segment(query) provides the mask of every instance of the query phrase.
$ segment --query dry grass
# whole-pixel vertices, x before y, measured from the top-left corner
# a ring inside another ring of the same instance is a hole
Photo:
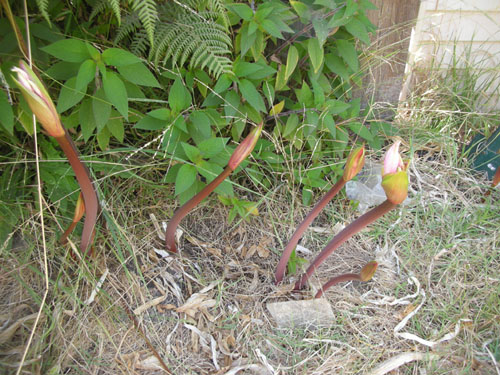
[[[109,187],[107,207],[103,219],[107,224],[96,240],[96,259],[82,267],[71,260],[66,251],[51,244],[50,293],[24,368],[25,373],[102,374],[146,374],[163,373],[156,358],[126,312],[139,309],[137,317],[150,342],[175,374],[295,374],[370,373],[383,361],[408,352],[427,353],[422,359],[400,366],[393,374],[491,374],[495,372],[492,357],[500,345],[500,301],[498,218],[498,192],[485,204],[480,203],[485,182],[453,166],[446,158],[434,152],[421,152],[413,158],[411,172],[411,204],[392,213],[341,247],[319,270],[312,283],[324,282],[333,274],[356,270],[368,260],[378,259],[380,266],[373,281],[364,285],[350,283],[332,288],[325,295],[337,315],[331,327],[314,330],[277,328],[266,308],[267,302],[312,297],[307,293],[298,296],[289,292],[290,278],[281,286],[273,286],[273,272],[283,246],[293,229],[289,222],[298,223],[307,212],[285,187],[276,190],[259,206],[260,216],[248,222],[226,225],[227,210],[213,199],[201,204],[182,224],[185,234],[181,241],[181,256],[162,258],[153,250],[162,248],[163,242],[149,214],[165,221],[173,209],[170,190],[157,190],[134,180],[122,180]],[[18,321],[28,316],[2,344],[0,365],[6,374],[13,373],[30,331],[30,315],[37,310],[38,296],[43,292],[43,279],[38,262],[37,219],[35,215],[20,229],[29,248],[9,251],[1,260],[0,314],[3,334]],[[330,230],[338,223],[350,222],[357,214],[341,197],[319,217],[314,225]],[[412,339],[395,335],[395,328],[407,315],[420,307],[399,332],[411,333],[425,340],[436,341],[453,332],[460,321],[457,335],[430,348]],[[301,244],[317,253],[332,234],[309,231]],[[94,302],[85,303],[106,268],[109,272]]]

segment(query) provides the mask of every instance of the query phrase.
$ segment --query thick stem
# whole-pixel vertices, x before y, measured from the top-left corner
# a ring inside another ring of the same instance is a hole
[[[306,230],[321,211],[342,188],[346,182],[342,177],[337,182],[323,198],[316,204],[303,221],[297,228],[284,250],[276,269],[275,276],[275,284],[281,282],[284,276],[287,264],[294,249]]]
[[[92,240],[94,228],[97,220],[99,206],[96,192],[92,183],[89,171],[79,158],[77,150],[66,129],[65,132],[65,136],[55,138],[64,152],[69,162],[75,173],[76,178],[80,186],[85,206],[86,213],[80,246],[83,255],[85,256]]]
[[[213,191],[225,178],[231,174],[233,170],[227,166],[222,173],[206,186],[196,195],[178,209],[175,212],[167,227],[165,239],[166,241],[166,249],[171,252],[177,252],[175,241],[175,237],[176,229],[180,222],[190,211]]]
[[[321,287],[321,288],[316,294],[314,298],[320,298],[326,290],[335,285],[342,282],[353,281],[362,281],[360,276],[359,274],[347,273],[348,274],[344,274],[334,277]]]
[[[351,237],[376,220],[397,206],[397,205],[387,200],[363,215],[350,224],[334,237],[314,260],[296,284],[294,290],[299,290],[303,288],[310,277],[319,266],[330,254]]]

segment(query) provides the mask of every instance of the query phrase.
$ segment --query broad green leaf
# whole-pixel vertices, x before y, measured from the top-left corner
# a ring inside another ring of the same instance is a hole
[[[14,115],[11,104],[9,103],[8,98],[4,91],[0,89],[0,123],[5,130],[11,135],[13,135],[14,119]]]
[[[296,47],[292,45],[289,46],[286,65],[285,72],[285,81],[287,81],[292,74],[295,69],[298,62],[299,56],[299,55],[298,51]]]
[[[325,115],[323,119],[323,124],[329,131],[333,139],[336,139],[336,127],[335,122],[332,115]]]
[[[173,113],[177,114],[186,109],[191,105],[191,96],[189,92],[184,85],[181,79],[177,78],[174,83],[170,88],[168,96],[168,101],[171,109]]]
[[[121,118],[117,112],[115,112],[111,117],[106,125],[106,126],[110,132],[119,142],[123,142],[124,138],[124,128],[123,119]]]
[[[323,48],[320,44],[318,38],[311,38],[308,42],[308,53],[315,73],[317,73],[321,67],[323,62],[324,56],[324,52]]]
[[[343,61],[340,57],[330,53],[325,56],[325,63],[329,70],[334,73],[336,74],[346,81],[350,80],[349,79],[349,74]]]
[[[218,137],[214,138],[207,139],[199,143],[198,147],[203,157],[208,159],[220,153],[226,146],[228,138],[221,138]]]
[[[238,116],[238,109],[240,105],[240,97],[237,92],[233,90],[229,91],[228,91],[224,98],[224,115],[230,118],[237,116]]]
[[[257,33],[256,32],[250,33],[250,30],[248,24],[246,24],[241,28],[240,35],[240,52],[241,56],[245,56],[248,51],[253,46],[255,42],[257,37]]]
[[[170,183],[174,183],[175,181],[179,170],[184,164],[179,163],[177,164],[171,165],[168,169],[166,174],[163,180],[163,182]]]
[[[67,80],[77,75],[81,65],[80,63],[75,63],[63,61],[59,61],[46,70],[45,73],[50,77],[56,80]]]
[[[181,144],[184,150],[184,151],[191,162],[195,163],[195,164],[201,161],[202,159],[200,150],[196,147],[191,145],[184,142],[181,143]]]
[[[86,43],[80,40],[76,39],[64,39],[41,48],[42,50],[59,59],[64,61],[71,62],[82,62],[92,57],[87,47]]]
[[[254,85],[250,80],[242,79],[239,84],[240,91],[244,99],[253,107],[257,110],[262,112],[266,112],[265,104],[261,96],[258,92]]]
[[[88,84],[95,78],[96,72],[96,65],[94,61],[89,59],[82,63],[78,72],[76,80],[76,90],[86,92]]]
[[[97,139],[100,149],[104,151],[105,150],[108,148],[109,144],[110,137],[111,135],[107,127],[105,127],[100,130],[102,131],[98,131],[97,135]]]
[[[178,199],[180,204],[182,205],[184,204],[200,191],[203,189],[204,185],[201,181],[197,180],[195,180],[193,184],[187,189],[183,192],[178,195]]]
[[[296,90],[296,93],[297,99],[301,106],[310,107],[313,103],[313,95],[311,90],[309,86],[305,80],[304,79],[301,89]]]
[[[202,111],[193,111],[189,116],[190,123],[188,126],[189,133],[195,142],[198,144],[207,139],[211,138],[212,135],[210,118]]]
[[[237,77],[246,77],[251,74],[263,69],[261,65],[254,63],[247,62],[239,60],[233,64],[233,71]]]
[[[311,14],[307,5],[299,1],[295,1],[291,0],[290,3],[295,11],[299,17],[303,18],[305,21],[309,21],[311,17]]]
[[[328,27],[328,23],[326,19],[314,19],[312,22],[314,29],[316,35],[318,39],[321,46],[323,46],[324,43],[328,37],[329,33],[331,29]]]
[[[138,63],[142,63],[141,62],[140,58],[130,52],[122,49],[116,48],[109,48],[102,52],[102,59],[106,65],[112,65],[116,67],[121,66],[129,65]]]
[[[240,3],[236,3],[227,5],[228,9],[235,13],[244,20],[246,21],[250,21],[253,17],[253,12],[251,8],[248,5]]]
[[[160,108],[151,111],[147,113],[147,115],[155,118],[161,120],[166,121],[170,118],[171,114],[171,113],[168,108]]]
[[[106,78],[103,79],[103,85],[105,93],[107,98],[115,107],[126,120],[128,120],[128,101],[127,92],[125,86],[122,81],[116,73],[107,70],[106,74]]]
[[[280,102],[273,106],[269,112],[269,114],[275,116],[273,115],[278,115],[282,111],[284,107],[285,102],[284,100]]]
[[[339,100],[331,99],[326,102],[326,108],[327,106],[328,113],[333,115],[341,113],[345,111],[351,107],[351,104],[347,103],[344,102]]]
[[[57,112],[62,113],[71,108],[77,104],[82,100],[85,95],[85,93],[81,91],[75,90],[76,82],[76,76],[66,81],[60,92],[57,104]]]
[[[360,40],[367,45],[370,44],[370,38],[366,28],[364,24],[357,19],[353,17],[350,21],[350,22],[345,25],[344,26],[349,33]]]
[[[204,177],[206,178],[207,183],[209,183],[215,179],[223,170],[223,168],[217,164],[205,161],[202,161],[197,167],[197,171]],[[225,179],[221,184],[216,187],[214,191],[219,194],[231,197],[234,195],[232,185],[228,179]]]
[[[146,115],[135,124],[134,127],[135,129],[152,130],[158,130],[165,129],[167,125],[167,123],[165,120],[161,120],[148,115]]]
[[[101,87],[92,98],[92,105],[94,117],[98,132],[99,133],[109,120],[111,112],[111,106],[107,99],[103,89]]]
[[[352,71],[357,72],[359,69],[359,63],[357,53],[355,48],[353,44],[346,40],[340,39],[336,41],[338,49],[338,52],[351,69]]]
[[[288,117],[285,128],[283,133],[283,137],[286,137],[292,133],[296,130],[299,123],[299,119],[297,115],[295,114],[293,114]]]
[[[178,195],[190,188],[196,180],[197,172],[195,166],[189,164],[185,164],[178,170],[175,185],[175,195]]]
[[[159,83],[155,77],[147,67],[141,62],[132,64],[119,66],[118,65],[117,69],[120,74],[128,81],[135,84],[142,86],[153,87],[161,87]]]
[[[269,19],[265,19],[261,24],[262,28],[269,34],[274,37],[281,39],[283,39],[283,36],[279,27],[278,26],[273,20]]]
[[[368,141],[372,141],[373,140],[373,136],[368,128],[361,123],[359,122],[352,122],[348,124],[348,127],[356,134]]]
[[[274,75],[277,71],[276,69],[266,64],[267,63],[263,60],[265,59],[260,59],[259,61],[254,64],[259,65],[261,69],[260,69],[255,72],[249,74],[245,77],[251,80],[261,80],[269,76]]]
[[[278,72],[276,76],[275,89],[276,91],[280,91],[286,87],[286,83],[285,76],[286,70],[284,65],[280,65]]]
[[[92,100],[89,98],[84,100],[80,106],[79,115],[79,119],[82,133],[85,143],[92,136],[97,126],[96,125],[92,107]]]
[[[173,126],[179,130],[180,130],[186,134],[188,134],[188,130],[187,127],[186,122],[183,116],[180,115],[179,114],[174,122]]]

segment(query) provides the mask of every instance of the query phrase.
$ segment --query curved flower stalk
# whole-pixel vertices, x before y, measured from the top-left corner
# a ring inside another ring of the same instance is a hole
[[[97,220],[98,209],[99,207],[96,193],[88,170],[79,158],[77,149],[68,133],[61,123],[60,118],[52,101],[47,91],[42,83],[30,68],[21,60],[18,67],[15,67],[11,70],[18,76],[13,78],[15,82],[21,91],[29,106],[44,129],[50,136],[54,137],[64,152],[74,172],[81,189],[86,213],[80,246],[81,253],[86,254],[93,237],[94,228]]]
[[[316,294],[314,298],[320,298],[327,289],[342,282],[353,281],[367,282],[372,279],[379,264],[375,261],[371,261],[364,266],[361,270],[359,274],[349,273],[344,274],[334,277],[321,287]]]
[[[239,166],[241,162],[247,158],[255,147],[256,143],[260,136],[263,127],[263,123],[261,123],[251,131],[247,137],[238,145],[231,156],[227,166],[222,173],[206,186],[196,195],[178,209],[175,212],[167,227],[165,239],[166,243],[166,249],[171,252],[176,253],[177,251],[175,240],[176,229],[180,222],[190,211],[213,191],[228,176]]]
[[[284,250],[277,267],[275,274],[275,280],[276,284],[282,281],[288,261],[293,251],[306,230],[321,211],[343,187],[344,185],[358,174],[364,165],[365,157],[365,151],[364,146],[360,146],[351,152],[346,162],[343,175],[331,189],[327,193],[314,207],[309,213],[303,221],[297,228]]]
[[[382,172],[382,186],[386,194],[387,200],[363,215],[354,221],[345,228],[332,239],[310,265],[306,271],[297,282],[294,289],[299,290],[303,288],[313,273],[326,258],[341,245],[354,235],[373,222],[388,212],[396,207],[406,199],[408,186],[408,178],[407,173],[408,163],[403,162],[398,152],[400,141],[392,145],[386,154],[384,161],[384,166]]]

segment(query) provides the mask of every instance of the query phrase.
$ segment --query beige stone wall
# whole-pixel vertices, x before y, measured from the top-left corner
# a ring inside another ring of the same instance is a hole
[[[499,78],[491,88],[485,89],[483,83],[493,77],[500,77],[500,0],[422,0],[416,25],[412,33],[410,44],[407,71],[409,78],[415,67],[422,68],[438,65],[442,70],[451,64],[463,66],[466,60],[472,63],[468,66],[484,73],[476,88],[483,91],[485,109],[500,109],[500,93],[497,87],[500,83]],[[408,92],[409,86],[405,85],[402,92],[402,100]]]

